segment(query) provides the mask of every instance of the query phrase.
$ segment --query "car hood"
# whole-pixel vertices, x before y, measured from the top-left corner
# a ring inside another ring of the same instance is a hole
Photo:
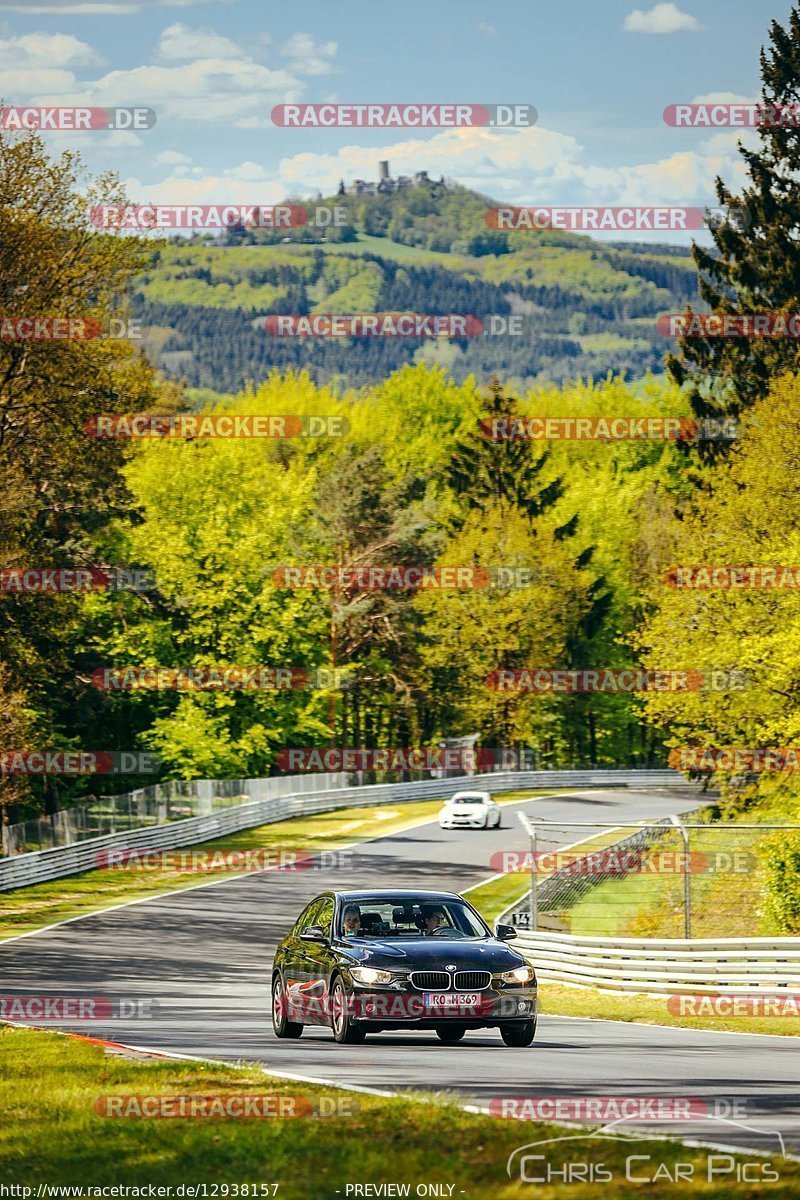
[[[401,943],[376,939],[367,941],[348,941],[344,944],[348,956],[356,963],[397,970],[425,970],[446,969],[448,963],[456,963],[456,969],[488,970],[494,972],[511,969],[526,963],[521,954],[493,938],[480,939],[473,941],[447,941],[434,938],[407,939]]]

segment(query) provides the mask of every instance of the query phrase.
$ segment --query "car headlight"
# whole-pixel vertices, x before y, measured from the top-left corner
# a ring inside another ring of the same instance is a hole
[[[358,982],[369,985],[372,984],[383,984],[390,983],[396,977],[392,972],[368,967],[353,967],[350,972],[353,978]]]
[[[500,977],[503,982],[521,985],[532,981],[536,978],[532,967],[526,965],[501,973]]]

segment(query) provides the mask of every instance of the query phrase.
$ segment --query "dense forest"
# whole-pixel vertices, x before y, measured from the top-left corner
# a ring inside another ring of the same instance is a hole
[[[682,589],[674,585],[681,563],[799,563],[797,340],[695,337],[672,347],[665,372],[655,373],[654,315],[691,301],[697,271],[701,304],[717,312],[797,311],[800,299],[796,230],[800,224],[796,132],[762,129],[763,151],[747,158],[750,182],[739,199],[718,182],[720,205],[736,199],[752,214],[746,229],[717,228],[712,248],[694,247],[692,269],[679,251],[597,244],[571,234],[509,235],[505,245],[471,243],[482,199],[441,185],[426,205],[406,195],[381,229],[380,204],[361,206],[354,243],[277,245],[256,236],[229,245],[161,242],[87,229],[86,203],[115,194],[108,178],[85,187],[74,157],[51,158],[36,134],[3,135],[0,162],[0,264],[4,286],[20,312],[68,312],[104,322],[132,311],[146,322],[145,344],[110,338],[48,342],[0,340],[0,739],[4,747],[152,751],[170,778],[255,776],[273,771],[290,746],[435,746],[449,738],[475,737],[481,747],[524,746],[540,765],[662,763],[681,745],[789,745],[800,717],[796,590]],[[276,312],[380,312],[399,308],[523,315],[533,321],[533,336],[410,345],[403,339],[269,342],[256,319]],[[191,413],[227,418],[282,415],[304,430],[312,417],[343,418],[337,436],[96,438],[98,415]],[[311,565],[475,569],[492,585],[466,588],[285,587],[281,568]],[[329,682],[293,688],[98,687],[106,671],[211,672],[224,668],[336,669]],[[588,692],[497,688],[498,672],[624,669],[695,673],[696,689]],[[487,438],[486,428],[544,418],[684,418],[680,437]],[[4,820],[137,779],[44,780],[6,773],[0,779]],[[147,585],[74,591],[14,591],[7,580],[22,569],[136,570]],[[764,64],[767,93],[781,99],[795,77],[778,55]],[[734,439],[697,439],[692,421],[733,419]],[[596,378],[607,354],[622,356],[615,374]],[[459,234],[441,245],[443,223]],[[779,220],[771,196],[785,193]]]
[[[156,248],[149,269],[138,279],[134,297],[135,313],[146,329],[148,353],[166,374],[198,387],[230,392],[265,379],[272,369],[306,369],[317,382],[338,387],[375,383],[403,365],[428,361],[443,364],[457,382],[489,378],[496,370],[517,386],[582,379],[601,380],[610,372],[630,380],[661,371],[669,342],[656,332],[656,317],[663,312],[679,312],[696,294],[696,275],[690,257],[659,246],[624,249],[565,232],[490,233],[484,222],[489,200],[460,188],[444,189],[433,183],[382,197],[330,197],[324,206],[340,205],[347,213],[349,240],[303,226],[283,236],[268,230],[233,230],[223,239],[196,236],[182,244]],[[520,334],[484,336],[434,344],[418,338],[282,339],[267,335],[256,319],[272,314],[391,312],[521,315]]]

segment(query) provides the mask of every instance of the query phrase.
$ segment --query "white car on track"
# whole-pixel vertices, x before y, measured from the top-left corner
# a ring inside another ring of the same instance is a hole
[[[467,828],[499,828],[501,821],[501,811],[488,792],[474,791],[459,791],[445,802],[439,814],[439,824],[442,829]]]

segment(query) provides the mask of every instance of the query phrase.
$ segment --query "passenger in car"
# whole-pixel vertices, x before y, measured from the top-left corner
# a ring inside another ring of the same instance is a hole
[[[345,908],[343,915],[343,937],[353,937],[359,935],[361,931],[361,916],[359,908],[353,904]]]

